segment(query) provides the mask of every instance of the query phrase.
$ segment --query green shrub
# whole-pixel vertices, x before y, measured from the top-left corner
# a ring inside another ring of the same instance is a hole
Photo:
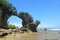
[[[15,27],[15,25],[10,24],[9,26],[8,24],[8,29],[14,29]]]

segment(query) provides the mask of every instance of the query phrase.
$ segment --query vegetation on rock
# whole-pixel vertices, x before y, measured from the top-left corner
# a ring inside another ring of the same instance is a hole
[[[22,19],[22,24],[24,28],[26,27],[33,32],[36,32],[38,30],[36,29],[37,27],[40,23],[40,21],[36,20],[38,21],[34,22],[33,17],[27,12],[21,12],[18,14],[17,15],[17,11],[15,7],[6,0],[0,0],[0,27],[2,28],[6,28],[4,29],[9,28],[10,29],[11,28],[12,29],[16,27],[13,25],[9,25],[8,26],[7,21],[11,15],[17,16],[18,17]],[[32,22],[33,22],[33,23],[32,24]],[[26,26],[27,25],[29,26]]]
[[[34,22],[33,18],[29,13],[25,12],[21,12],[20,11],[19,16],[23,21],[22,22],[23,27],[25,27],[25,25],[29,25],[26,27],[31,30],[33,32],[37,32],[37,28],[36,30],[37,27],[40,23],[40,21],[36,20],[36,22]]]
[[[17,15],[17,11],[15,7],[13,5],[12,7],[12,3],[11,5],[7,0],[0,0],[0,11],[1,9],[2,13],[0,13],[1,14],[0,17],[1,15],[0,20],[0,27],[3,28],[7,28],[8,26],[7,25],[7,21],[11,15]]]

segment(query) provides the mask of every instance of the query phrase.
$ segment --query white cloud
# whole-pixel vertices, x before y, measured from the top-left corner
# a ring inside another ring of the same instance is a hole
[[[55,25],[43,23],[39,24],[40,25],[36,28],[54,28],[55,26]]]
[[[14,25],[18,27],[22,27],[22,24],[20,23],[14,23]]]
[[[56,29],[48,29],[51,30],[60,30],[59,28],[54,28]]]

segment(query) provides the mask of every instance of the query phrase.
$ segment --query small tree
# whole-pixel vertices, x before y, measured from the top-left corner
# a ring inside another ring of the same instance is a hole
[[[13,29],[17,26],[10,24],[9,24],[8,27],[8,29]]]

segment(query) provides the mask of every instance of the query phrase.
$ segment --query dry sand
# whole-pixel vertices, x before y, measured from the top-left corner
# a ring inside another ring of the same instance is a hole
[[[60,40],[60,31],[42,31],[38,32],[37,33],[35,32],[31,33],[33,32],[29,32],[27,33],[28,32],[22,33],[17,33],[9,34],[8,36],[1,38],[0,39],[1,40]]]

